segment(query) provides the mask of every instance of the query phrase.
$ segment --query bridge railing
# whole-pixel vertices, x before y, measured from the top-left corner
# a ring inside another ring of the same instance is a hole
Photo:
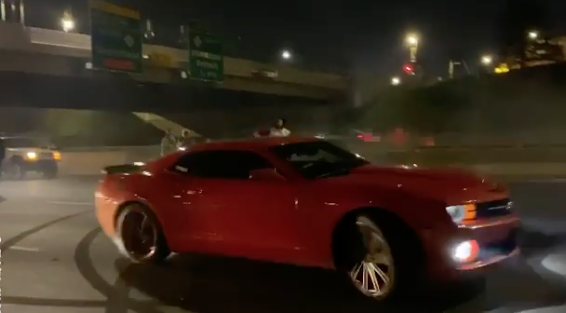
[[[285,83],[339,90],[346,90],[347,82],[345,78],[339,75],[326,73],[307,71],[287,66],[278,66],[271,64],[263,64],[258,62],[226,56],[224,62],[227,75],[256,79],[253,72],[268,70],[278,74],[271,81],[278,83]],[[0,24],[0,34],[5,34],[2,39],[11,38],[20,42],[20,46],[24,46],[25,41],[28,41],[27,49],[34,50],[33,44],[85,51],[91,51],[90,35],[70,33],[54,30],[30,27],[25,27],[15,24]],[[161,62],[160,66],[179,68],[184,68],[189,57],[187,50],[148,44],[143,44],[144,55],[169,61]],[[3,49],[11,49],[11,45],[0,45]],[[68,55],[65,50],[60,50],[63,55]]]

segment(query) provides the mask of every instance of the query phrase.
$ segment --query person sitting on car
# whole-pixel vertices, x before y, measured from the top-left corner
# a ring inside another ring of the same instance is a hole
[[[180,149],[187,149],[194,145],[196,142],[195,138],[190,136],[190,134],[189,130],[186,129],[182,131],[181,138],[180,137],[177,144],[177,148]]]
[[[164,136],[161,141],[161,155],[163,156],[173,152],[176,150],[176,139],[174,135],[172,134],[170,130],[167,130]]]
[[[274,126],[268,131],[258,131],[254,133],[255,138],[256,137],[286,137],[290,136],[291,132],[291,131],[286,128],[286,120],[282,118],[279,118],[276,122]]]

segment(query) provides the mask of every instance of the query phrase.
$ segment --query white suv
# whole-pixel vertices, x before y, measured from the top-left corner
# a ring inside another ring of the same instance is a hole
[[[58,163],[61,158],[60,152],[54,150],[55,147],[40,138],[26,137],[0,137],[4,142],[6,149],[6,154],[1,166],[1,170],[9,176],[18,179],[23,179],[28,172],[39,172],[46,178],[52,179],[56,177],[58,172]]]

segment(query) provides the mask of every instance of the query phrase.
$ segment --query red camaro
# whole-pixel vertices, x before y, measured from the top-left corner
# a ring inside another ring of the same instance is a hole
[[[390,298],[423,274],[441,280],[457,278],[459,273],[472,272],[518,253],[516,238],[519,220],[513,211],[508,192],[505,188],[466,172],[452,169],[438,170],[409,167],[383,167],[372,165],[360,156],[321,140],[291,138],[260,138],[242,141],[205,143],[145,164],[118,165],[106,168],[106,174],[96,193],[96,210],[98,219],[106,234],[113,239],[121,251],[133,261],[143,263],[163,261],[171,253],[195,252],[335,269],[346,273],[353,284],[364,295],[379,300]]]

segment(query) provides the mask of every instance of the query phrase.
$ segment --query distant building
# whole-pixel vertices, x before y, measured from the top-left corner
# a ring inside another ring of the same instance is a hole
[[[522,69],[520,68],[546,65],[564,62],[566,57],[566,36],[549,39],[541,37],[539,38],[533,38],[525,43],[523,49],[519,49],[513,54],[509,54],[505,57],[501,57],[501,63],[494,68],[494,72],[498,74],[506,73],[512,70]],[[511,51],[514,49],[509,49],[506,51]]]
[[[562,36],[561,36],[553,38],[551,41],[554,44],[560,46],[563,58],[566,58],[566,35]]]

